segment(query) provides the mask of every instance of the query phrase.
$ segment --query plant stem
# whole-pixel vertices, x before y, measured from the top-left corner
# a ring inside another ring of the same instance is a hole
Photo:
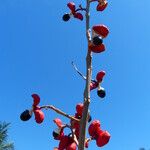
[[[68,114],[55,107],[52,105],[47,105],[39,107],[42,109],[50,109],[61,115],[62,115],[72,120],[79,122],[80,120],[72,116],[71,116]]]
[[[86,59],[86,84],[84,92],[84,107],[81,120],[80,123],[80,127],[79,144],[79,150],[84,150],[84,148],[86,137],[86,129],[88,116],[88,112],[90,101],[90,87],[92,71],[92,56],[91,52],[88,47],[88,49]],[[90,1],[88,0],[86,0],[86,38],[87,36],[88,46],[89,44],[91,39],[89,31],[90,27]]]

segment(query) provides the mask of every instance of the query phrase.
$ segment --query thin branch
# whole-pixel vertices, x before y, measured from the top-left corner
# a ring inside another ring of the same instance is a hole
[[[76,66],[73,61],[71,63],[76,72],[85,80],[86,80],[86,76],[83,75],[83,72],[82,74],[80,70],[79,72],[79,70]],[[96,80],[92,79],[91,78],[91,82],[96,83],[94,82],[98,82]]]
[[[44,105],[46,106],[41,106],[40,109],[50,109],[61,115],[62,115],[72,120],[74,120],[78,122],[80,121],[80,120],[64,112],[57,108],[52,105]]]
[[[80,72],[72,60],[72,63],[71,63],[73,67],[80,76],[85,80],[86,80],[86,76],[85,76]]]
[[[86,11],[86,8],[83,8],[81,4],[80,4],[78,9],[75,10],[75,12],[80,11]]]
[[[79,150],[84,150],[85,143],[86,137],[85,139],[86,135],[86,129],[88,117],[88,112],[90,101],[90,87],[92,71],[92,56],[91,52],[88,47],[88,49],[86,59],[86,84],[84,92],[84,107],[81,120],[80,123],[80,127],[79,144]],[[86,0],[86,35],[88,43],[88,46],[91,40],[90,29],[90,1],[88,0]]]
[[[78,147],[79,144],[76,136],[77,135],[75,135],[73,130],[72,127],[73,126],[71,126],[67,124],[66,123],[65,127],[68,127],[71,131],[72,138]]]

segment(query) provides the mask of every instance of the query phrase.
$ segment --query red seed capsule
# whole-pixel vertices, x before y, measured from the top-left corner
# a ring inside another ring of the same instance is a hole
[[[34,110],[35,119],[38,124],[42,123],[44,120],[44,113],[40,110]]]
[[[106,1],[105,0],[104,4],[98,3],[100,4],[98,4],[96,9],[98,10],[96,11],[101,11],[105,10],[106,6],[107,8],[108,2]]]
[[[58,149],[61,150],[65,150],[69,142],[69,137],[67,136],[63,136],[60,140]]]
[[[76,105],[76,111],[79,116],[82,116],[83,109],[83,105],[84,104],[80,103]]]
[[[57,118],[53,120],[55,122],[53,123],[57,123],[56,124],[60,129],[63,125],[63,124],[61,120],[62,119]]]
[[[90,90],[92,90],[98,87],[98,83],[96,82],[91,82],[90,85]]]
[[[97,146],[100,147],[104,146],[105,145],[109,142],[111,136],[108,131],[102,131],[99,135],[96,141]]]
[[[109,32],[109,31],[108,27],[102,24],[98,25],[93,26],[93,28],[92,28],[95,33],[99,35],[103,38],[106,38],[108,36]]]
[[[66,149],[67,150],[76,150],[77,148],[76,143],[74,142],[72,142],[72,138],[70,142],[72,143],[68,145]]]
[[[83,19],[83,15],[80,13],[74,13],[74,18],[76,18],[82,21]]]
[[[100,82],[104,79],[103,78],[105,75],[106,74],[105,71],[101,71],[97,73],[96,78],[97,81]]]
[[[33,105],[36,106],[40,103],[40,99],[39,95],[35,94],[30,95],[32,96],[33,100]]]
[[[99,133],[98,132],[100,129],[100,121],[98,120],[94,120],[90,125],[88,129],[89,133],[89,135],[93,137],[94,138],[96,138]]]
[[[72,12],[75,12],[76,7],[75,9],[75,3],[71,2],[70,1],[67,5]]]
[[[90,50],[95,53],[100,53],[104,51],[105,51],[105,46],[106,45],[102,44],[98,46],[96,46],[92,44],[89,45],[89,50]]]

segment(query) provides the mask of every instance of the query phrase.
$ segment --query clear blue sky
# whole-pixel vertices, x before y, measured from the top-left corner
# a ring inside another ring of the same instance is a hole
[[[16,150],[52,150],[54,146],[57,146],[57,141],[54,141],[51,134],[55,126],[52,121],[55,117],[61,117],[64,122],[69,122],[66,118],[62,117],[51,111],[45,111],[45,120],[42,125],[38,125],[34,122],[34,118],[25,123],[20,121],[19,116],[22,111],[30,107],[32,103],[31,94],[38,93],[42,99],[41,104],[52,104],[65,111],[70,114],[74,114],[76,102],[82,102],[83,98],[84,81],[76,74],[71,65],[71,61],[74,60],[80,70],[85,73],[85,57],[87,46],[85,35],[85,20],[83,22],[73,19],[66,23],[61,20],[63,14],[68,11],[66,5],[69,1],[63,0],[59,1],[51,0],[1,0],[0,3],[0,92],[0,121],[11,122],[11,127],[9,131],[10,139],[14,141]],[[149,39],[150,31],[149,27],[150,23],[149,17],[150,11],[149,7],[150,5],[150,0],[141,1],[133,0],[114,0],[109,2],[109,7],[102,13],[95,11],[96,3],[91,6],[91,25],[102,23],[108,26],[110,30],[110,35],[104,41],[107,47],[106,53],[97,54],[93,54],[93,79],[99,70],[104,69],[107,74],[104,80],[103,85],[107,92],[107,97],[103,101],[98,98],[94,90],[91,94],[91,113],[94,119],[100,119],[104,130],[108,130],[111,134],[111,139],[108,145],[101,149],[106,150],[137,150],[141,147],[150,148],[150,80],[150,52],[149,48],[150,38]],[[91,142],[89,150],[94,150],[98,149],[94,142]],[[81,0],[75,0],[76,5],[82,3]],[[85,5],[85,1],[83,0],[83,6]]]

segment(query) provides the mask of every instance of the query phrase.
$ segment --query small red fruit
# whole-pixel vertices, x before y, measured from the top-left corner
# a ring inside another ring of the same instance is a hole
[[[36,106],[40,103],[40,99],[39,95],[35,94],[30,95],[32,96],[33,100],[33,105]]]
[[[77,148],[77,147],[76,143],[71,141],[71,144],[68,145],[66,149],[67,150],[76,150]]]
[[[92,90],[98,87],[98,83],[96,82],[91,82],[90,85],[90,90]]]
[[[76,6],[75,8],[75,3],[71,2],[70,1],[67,5],[72,12],[75,12]]]
[[[97,11],[102,11],[107,7],[108,3],[107,1],[102,2],[104,3],[99,3],[97,6]]]
[[[89,133],[89,135],[93,137],[93,138],[97,138],[98,132],[100,128],[100,121],[98,120],[94,120],[90,125],[88,129]]]
[[[35,119],[38,124],[42,123],[44,120],[44,113],[40,110],[36,109],[38,110],[34,110]]]
[[[82,116],[83,109],[83,105],[84,104],[80,103],[76,105],[76,111],[79,116]]]
[[[111,136],[108,131],[102,131],[99,135],[96,141],[97,146],[100,147],[104,146],[105,145],[109,142]]]
[[[100,82],[104,79],[103,78],[105,75],[106,74],[105,71],[101,71],[97,73],[96,78],[97,81]]]
[[[105,46],[106,45],[102,44],[98,46],[96,46],[92,44],[89,45],[89,50],[90,50],[95,53],[100,53],[104,51],[105,51]]]
[[[83,15],[80,13],[74,13],[74,18],[76,18],[82,21],[83,19]]]
[[[63,124],[61,120],[62,119],[57,118],[53,120],[56,125],[60,128],[64,125]]]
[[[92,28],[95,33],[99,35],[103,38],[106,38],[108,36],[109,32],[109,31],[108,27],[102,24],[98,25],[93,26],[93,28]]]

